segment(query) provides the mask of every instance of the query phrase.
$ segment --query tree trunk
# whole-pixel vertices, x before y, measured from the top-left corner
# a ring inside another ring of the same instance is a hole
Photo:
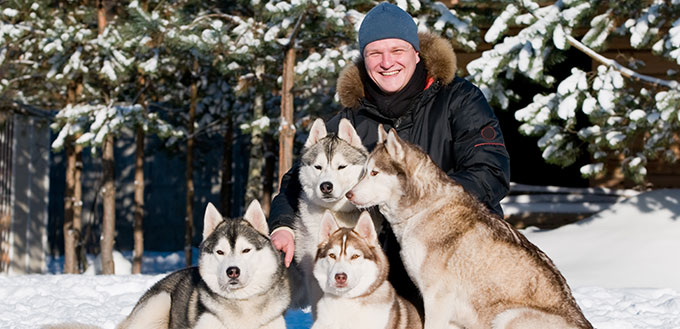
[[[198,92],[197,79],[193,79],[191,86],[191,101],[189,111],[187,148],[186,165],[186,206],[185,229],[185,262],[187,267],[192,266],[192,253],[193,231],[193,204],[194,192],[193,169],[194,136],[194,125],[196,113],[196,109],[198,100]],[[198,59],[194,59],[193,70],[192,75],[198,75],[199,66]]]
[[[103,217],[101,247],[101,255],[102,274],[115,274],[113,256],[113,252],[115,237],[115,184],[114,179],[115,175],[114,148],[114,138],[111,132],[105,138],[103,145],[102,163],[104,184],[102,189],[103,207]]]
[[[144,231],[143,227],[144,211],[144,190],[145,186],[144,181],[144,144],[145,134],[142,127],[138,126],[136,129],[136,144],[135,167],[134,192],[134,201],[135,205],[133,229],[134,245],[132,271],[133,274],[141,274],[143,251],[144,253]]]
[[[233,134],[234,133],[233,128],[232,116],[230,112],[227,118],[225,135],[224,136],[223,154],[222,163],[222,176],[220,194],[220,207],[223,215],[227,217],[231,217],[232,195],[233,180],[232,173],[232,156]]]
[[[79,145],[75,145],[75,160],[73,200],[73,223],[74,233],[73,238],[75,242],[75,254],[77,258],[76,263],[78,273],[82,273],[86,270],[87,262],[82,232],[82,211],[83,207],[82,194],[82,172],[83,168],[82,155],[83,146]],[[79,84],[79,88],[82,89],[82,84]]]
[[[246,189],[245,204],[249,204],[253,200],[260,199],[262,192],[262,173],[264,157],[263,150],[263,129],[257,125],[251,125],[251,136],[249,161],[248,180]],[[256,92],[253,102],[253,121],[261,119],[264,113],[264,96],[260,87]],[[264,72],[264,65],[259,65],[256,69],[256,77],[259,82]]]
[[[75,139],[72,135],[65,138],[65,156],[66,158],[64,202],[64,221],[63,225],[64,243],[64,265],[63,272],[66,274],[74,274],[78,273],[77,268],[76,242],[75,238],[74,217],[74,195],[76,158],[75,153]]]
[[[115,173],[114,150],[114,141],[113,132],[110,132],[105,138],[102,147],[102,160],[103,178],[104,182],[102,192],[103,204],[103,208],[101,248],[101,256],[102,274],[115,274],[115,270],[113,258],[113,252],[115,237]],[[97,0],[98,20],[98,33],[102,35],[107,23],[107,17],[108,11],[111,7],[111,1],[103,0]]]
[[[65,175],[66,177],[63,232],[64,234],[64,273],[77,274],[84,270],[84,262],[81,256],[84,252],[81,239],[82,225],[82,185],[81,181],[82,169],[82,146],[76,145],[75,142],[79,136],[68,136],[65,141],[66,165]],[[68,104],[76,104],[78,95],[82,92],[83,85],[79,82],[75,82],[69,85],[67,92],[67,100]]]
[[[265,160],[263,178],[263,186],[261,203],[262,209],[267,217],[269,216],[270,208],[273,195],[275,164],[276,159],[275,154],[276,145],[275,144],[275,140],[271,133],[267,132],[264,134]]]
[[[142,267],[142,262],[144,250],[144,231],[143,227],[144,215],[144,193],[145,189],[144,166],[144,155],[145,133],[141,124],[136,127],[136,142],[135,165],[134,194],[134,200],[135,206],[134,214],[133,231],[134,247],[133,254],[132,273],[137,274],[141,273]],[[144,76],[140,74],[138,80],[138,86],[142,91],[146,83]],[[146,103],[143,91],[139,97],[138,101],[144,108],[146,114]]]
[[[291,91],[294,83],[294,70],[296,53],[294,48],[290,46],[286,53],[283,66],[283,76],[281,98],[281,122],[279,142],[279,168],[278,173],[279,185],[284,174],[292,167],[293,151],[293,145],[295,133],[295,128],[293,118],[293,96]]]

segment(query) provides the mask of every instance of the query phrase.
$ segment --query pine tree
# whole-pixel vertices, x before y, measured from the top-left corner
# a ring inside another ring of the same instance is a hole
[[[581,152],[580,145],[585,144],[593,162],[582,167],[581,172],[586,178],[604,174],[608,159],[620,159],[622,172],[636,183],[643,184],[647,173],[646,166],[651,159],[674,163],[679,154],[670,147],[678,142],[679,123],[677,111],[680,106],[680,85],[671,71],[667,80],[646,76],[635,72],[636,67],[643,64],[640,60],[630,61],[634,66],[628,67],[600,55],[596,51],[604,50],[613,37],[622,36],[629,38],[630,45],[636,48],[651,47],[654,53],[680,63],[680,1],[617,1],[571,0],[542,6],[536,1],[507,1],[507,5],[497,17],[484,37],[487,42],[495,44],[493,49],[483,52],[481,58],[470,63],[467,68],[470,73],[469,79],[483,90],[488,99],[502,108],[507,108],[510,100],[517,97],[510,89],[507,82],[520,75],[545,86],[556,86],[556,92],[535,95],[529,105],[515,113],[516,119],[523,123],[519,130],[524,134],[539,137],[538,144],[547,162],[565,166],[572,164]],[[594,70],[589,72],[573,67],[571,75],[560,81],[546,72],[550,65],[556,63],[570,46],[580,50],[601,64]],[[503,36],[511,25],[521,28],[516,36]],[[585,27],[586,32],[582,36],[578,33]]]

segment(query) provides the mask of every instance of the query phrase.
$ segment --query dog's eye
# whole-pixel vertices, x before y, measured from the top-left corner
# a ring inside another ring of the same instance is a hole
[[[346,165],[340,165],[339,167],[338,165],[338,170],[339,170],[343,169],[347,167]]]
[[[321,170],[323,168],[319,165],[315,165],[314,168],[318,170]]]
[[[361,256],[357,254],[354,254],[351,256],[351,260],[355,260],[359,258]]]
[[[332,259],[336,259],[336,255],[334,253],[330,253],[329,252],[328,257]]]
[[[219,255],[224,255],[224,252],[222,250],[218,250],[215,252]]]
[[[371,176],[376,176],[379,172],[375,170],[372,170],[370,173]]]
[[[252,250],[249,248],[245,248],[247,249],[243,249],[242,252],[244,254],[248,253]]]

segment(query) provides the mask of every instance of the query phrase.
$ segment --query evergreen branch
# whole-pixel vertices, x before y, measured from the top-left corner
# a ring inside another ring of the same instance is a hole
[[[676,89],[680,90],[680,85],[677,81],[671,80],[664,80],[638,73],[620,64],[616,61],[605,57],[591,49],[572,36],[567,34],[566,37],[569,44],[576,48],[595,60],[618,71],[623,75],[634,80],[651,84],[656,86],[660,85],[672,89]]]

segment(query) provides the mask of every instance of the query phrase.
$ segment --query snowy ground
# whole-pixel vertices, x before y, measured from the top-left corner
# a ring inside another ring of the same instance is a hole
[[[552,230],[526,229],[523,233],[551,257],[567,279],[579,304],[595,327],[602,329],[676,329],[680,328],[680,203],[680,189],[644,193],[621,202],[581,222]],[[180,253],[165,254],[147,253],[143,269],[145,275],[127,275],[105,276],[52,274],[48,275],[0,276],[0,328],[37,328],[44,324],[76,321],[98,325],[104,328],[113,328],[129,312],[143,292],[167,272],[182,266],[184,260]],[[295,310],[288,313],[287,320],[288,328],[310,328],[310,314]],[[49,265],[51,273],[59,273],[60,261],[56,260]]]

